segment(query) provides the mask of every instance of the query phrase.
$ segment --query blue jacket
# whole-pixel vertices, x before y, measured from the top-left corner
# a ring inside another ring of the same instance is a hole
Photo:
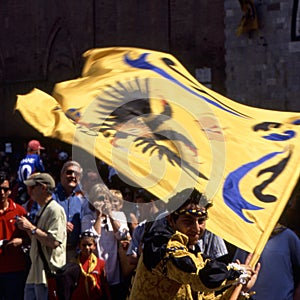
[[[23,181],[27,179],[32,173],[37,172],[44,172],[45,170],[43,163],[39,155],[37,154],[27,154],[26,157],[21,160],[19,165],[18,172],[18,182],[23,185]]]

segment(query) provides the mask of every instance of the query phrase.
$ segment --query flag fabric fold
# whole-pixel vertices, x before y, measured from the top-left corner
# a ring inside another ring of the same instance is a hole
[[[170,54],[135,48],[119,48],[89,49],[84,55],[86,62],[80,78],[56,84],[51,96],[36,89],[26,95],[19,95],[16,106],[26,121],[46,136],[59,139],[70,144],[80,147],[113,167],[126,178],[145,188],[167,203],[170,198],[183,189],[196,187],[213,205],[209,210],[208,229],[242,249],[260,254],[272,230],[279,218],[288,200],[299,177],[300,141],[298,137],[300,132],[300,113],[273,111],[246,106],[233,101],[203,86]]]

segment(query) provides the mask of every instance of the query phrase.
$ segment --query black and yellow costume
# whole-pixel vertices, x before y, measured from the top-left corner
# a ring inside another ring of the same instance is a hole
[[[180,232],[174,230],[168,225],[160,220],[153,224],[151,228],[144,236],[144,249],[137,268],[130,295],[128,300],[149,300],[200,299],[204,300],[213,299],[229,299],[235,287],[232,283],[235,283],[239,277],[240,273],[229,269],[225,264],[207,259],[204,259],[200,252],[191,252],[187,246],[188,242],[188,237]],[[220,290],[219,294],[216,296],[214,292]],[[241,295],[240,299],[244,299]]]

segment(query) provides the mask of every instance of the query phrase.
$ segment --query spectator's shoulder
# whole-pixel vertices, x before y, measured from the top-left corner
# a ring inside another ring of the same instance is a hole
[[[21,205],[16,203],[12,200],[10,199],[12,203],[12,204],[15,208],[18,213],[18,214],[22,215],[26,215],[27,213],[26,209],[22,206]]]

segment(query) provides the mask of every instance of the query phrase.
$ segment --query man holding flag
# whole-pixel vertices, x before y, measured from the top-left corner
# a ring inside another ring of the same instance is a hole
[[[207,218],[207,212],[206,208],[202,206],[201,201],[202,195],[196,190],[186,189],[174,196],[171,202],[184,201],[182,205],[164,220],[157,220],[148,231],[144,235],[144,245],[143,252],[139,261],[130,295],[128,300],[161,299],[167,300],[180,299],[228,299],[235,288],[235,284],[239,283],[244,284],[240,295],[245,296],[250,296],[247,292],[252,287],[256,280],[260,267],[259,263],[255,270],[251,267],[247,265],[233,264],[226,265],[215,260],[204,259],[197,244],[199,239],[202,225]],[[219,296],[214,297],[214,291],[222,290]]]

